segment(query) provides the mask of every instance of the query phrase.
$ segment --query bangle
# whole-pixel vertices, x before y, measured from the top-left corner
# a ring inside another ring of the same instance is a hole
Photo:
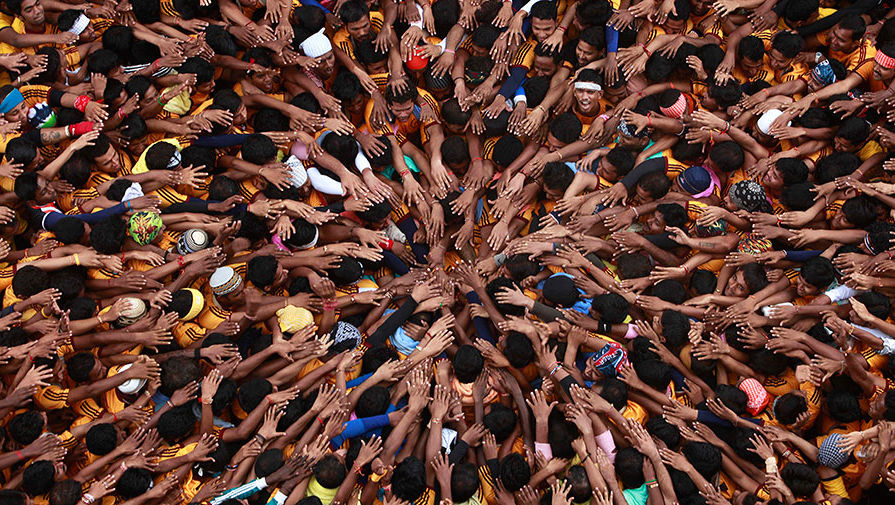
[[[684,270],[686,275],[688,275],[690,274],[690,270],[688,266],[684,265],[682,265],[682,267]]]
[[[651,57],[651,52],[648,50],[646,45],[644,44],[640,44],[641,47],[648,57]]]
[[[201,348],[196,348],[194,351],[194,359],[198,360],[201,359]]]
[[[204,399],[206,398],[201,398],[200,400],[201,404],[206,405],[212,405],[213,401],[213,399],[209,400]]]
[[[651,484],[655,484],[657,483],[657,479],[653,479],[651,480],[647,481],[644,483],[648,485]]]
[[[564,32],[567,30],[567,27],[561,25],[556,28],[556,29],[561,31]]]
[[[159,95],[156,99],[156,101],[159,105],[163,107],[167,105],[167,102],[162,102],[161,100],[161,96],[163,95]]]
[[[229,463],[226,467],[227,470],[233,471],[237,469],[239,467],[236,465],[229,465]]]
[[[86,503],[90,504],[95,502],[96,501],[95,497],[88,493],[85,493],[82,497],[81,499]],[[122,466],[124,466],[124,463],[122,463]]]
[[[124,202],[128,210],[134,210],[132,209],[132,205],[130,201],[130,200],[127,200]]]
[[[726,124],[725,128],[720,132],[721,135],[725,134],[730,131],[731,126],[729,122],[729,120]]]
[[[631,209],[634,213],[636,219],[639,219],[640,216],[636,206],[632,206]]]
[[[104,324],[104,322],[98,314],[96,317],[96,318],[98,322],[99,326],[100,325]]]
[[[556,365],[551,371],[549,375],[552,377],[558,370],[562,368],[562,364],[558,363]]]
[[[79,254],[76,253],[73,255],[75,263],[76,266],[80,266],[80,263]]]
[[[169,399],[167,402],[166,400],[166,405],[170,408],[172,409],[176,407],[174,405]]]
[[[21,462],[22,461],[26,459],[25,457],[20,450],[16,450],[15,453]]]
[[[445,48],[444,50],[443,48],[443,53],[451,54],[455,54],[455,50],[451,49],[449,49]]]

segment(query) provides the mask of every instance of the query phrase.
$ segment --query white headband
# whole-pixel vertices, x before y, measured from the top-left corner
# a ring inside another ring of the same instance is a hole
[[[308,244],[298,247],[297,249],[301,250],[305,250],[310,249],[316,246],[319,240],[319,230],[315,225],[315,234],[313,239]]]
[[[82,13],[75,21],[70,29],[67,30],[67,31],[76,35],[80,35],[86,28],[89,25],[90,21],[88,17]]]
[[[598,84],[593,82],[575,82],[574,87],[576,89],[588,90],[595,91],[601,91],[602,87]]]
[[[181,152],[176,150],[172,156],[167,166],[168,169],[172,169],[177,167],[181,162]]]

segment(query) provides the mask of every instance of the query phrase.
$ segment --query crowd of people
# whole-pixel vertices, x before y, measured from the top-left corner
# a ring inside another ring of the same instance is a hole
[[[895,95],[895,3],[869,0],[103,0],[0,0],[0,375],[0,505],[813,505],[892,504],[895,494],[895,305]]]

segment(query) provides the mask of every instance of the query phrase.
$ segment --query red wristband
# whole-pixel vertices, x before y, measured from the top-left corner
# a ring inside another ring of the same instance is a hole
[[[74,104],[74,108],[82,112],[84,112],[88,103],[90,102],[90,97],[86,95],[80,95],[75,99]]]
[[[384,249],[390,250],[392,247],[394,243],[392,239],[385,239],[387,240],[378,243],[379,246]]]
[[[93,130],[94,126],[94,122],[90,121],[83,121],[68,126],[68,132],[70,136],[78,136],[83,135]]]

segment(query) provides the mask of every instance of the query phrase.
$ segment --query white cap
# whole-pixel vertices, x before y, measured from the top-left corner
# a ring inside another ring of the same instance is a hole
[[[319,31],[305,39],[300,45],[300,48],[305,55],[312,58],[317,58],[333,50],[332,45],[330,41],[322,31]]]
[[[242,278],[232,267],[224,266],[216,269],[210,277],[209,284],[214,294],[218,296],[224,296],[236,290],[242,284]]]
[[[770,109],[763,114],[758,120],[756,125],[759,130],[762,134],[769,135],[769,130],[772,123],[779,117],[784,113],[778,109]],[[786,126],[790,126],[792,122],[788,122]]]
[[[134,378],[126,381],[117,387],[120,393],[129,395],[134,394],[141,390],[142,388],[148,381],[144,378]],[[123,373],[129,369],[132,365],[131,363],[124,365],[119,369],[118,373]]]

